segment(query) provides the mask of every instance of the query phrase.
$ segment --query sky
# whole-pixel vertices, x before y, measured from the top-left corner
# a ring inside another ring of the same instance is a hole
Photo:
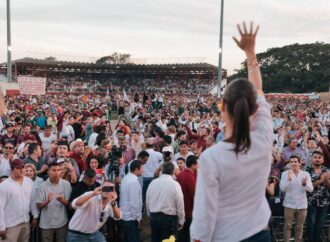
[[[219,46],[220,0],[80,0],[11,0],[12,40],[12,51],[13,59],[26,57],[43,58],[54,55],[59,60],[82,61],[92,62],[103,56],[116,52],[130,53],[137,63],[143,63],[206,62],[217,65],[218,61]],[[232,73],[234,69],[240,68],[240,64],[244,59],[244,53],[233,43],[232,36],[237,36],[236,24],[244,20],[253,21],[261,26],[257,39],[257,52],[262,52],[273,47],[279,47],[295,43],[312,43],[318,41],[330,43],[330,0],[230,0],[224,0],[223,68]],[[0,62],[6,61],[6,0],[1,0],[0,5]]]

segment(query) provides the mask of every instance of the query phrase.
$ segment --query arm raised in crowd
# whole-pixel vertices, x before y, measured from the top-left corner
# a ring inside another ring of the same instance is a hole
[[[81,207],[88,202],[91,198],[100,194],[101,194],[102,187],[96,187],[93,192],[88,192],[75,199],[72,203],[72,207],[75,209],[77,209]]]
[[[246,24],[247,23],[243,22],[243,30],[242,32],[242,28],[238,23],[237,27],[240,34],[240,40],[239,40],[234,37],[233,38],[236,43],[240,49],[241,48],[245,53],[247,58],[248,76],[249,81],[250,81],[256,86],[257,90],[262,90],[262,81],[260,69],[257,59],[255,51],[256,37],[257,34],[259,29],[258,25],[254,30],[253,23],[252,21],[250,24],[250,28],[248,32],[246,25]]]

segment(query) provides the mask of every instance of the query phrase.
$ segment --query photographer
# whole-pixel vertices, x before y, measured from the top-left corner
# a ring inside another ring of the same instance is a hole
[[[117,195],[114,189],[114,184],[107,180],[102,187],[97,187],[94,191],[86,193],[77,198],[72,202],[72,206],[76,211],[69,224],[69,228],[67,236],[67,242],[87,242],[91,241],[100,242],[105,242],[106,240],[102,233],[98,231],[104,224],[107,220],[110,217],[116,220],[120,220],[122,216],[120,210],[117,205],[116,198],[117,200]]]

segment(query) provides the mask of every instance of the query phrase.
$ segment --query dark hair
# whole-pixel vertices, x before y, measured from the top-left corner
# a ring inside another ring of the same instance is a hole
[[[150,156],[148,152],[144,150],[139,153],[137,158],[140,158],[141,159],[145,157],[149,157]]]
[[[162,174],[173,175],[174,169],[175,168],[173,163],[171,162],[167,162],[163,164],[162,170]]]
[[[183,162],[187,162],[186,161],[183,157],[179,157],[179,159],[178,157],[176,161],[182,160]]]
[[[178,139],[180,136],[185,135],[186,135],[186,132],[182,130],[179,130],[176,135],[175,139]]]
[[[300,157],[297,155],[291,155],[289,159],[289,161],[292,159],[296,159],[294,158],[298,159],[298,162],[301,163]]]
[[[197,163],[197,157],[194,155],[189,155],[186,159],[186,165],[189,169],[192,165],[196,165]]]
[[[52,168],[50,167],[56,166],[60,166],[60,164],[55,161],[50,163],[49,163],[48,167],[48,171]]]
[[[251,146],[249,117],[256,111],[257,107],[256,101],[257,97],[257,93],[255,88],[252,83],[245,79],[238,79],[231,82],[227,87],[224,95],[223,102],[226,107],[229,116],[233,122],[233,127],[232,134],[228,141],[235,144],[234,150],[237,155],[240,152],[247,152]]]
[[[133,160],[130,165],[130,171],[133,172],[137,169],[141,169],[140,168],[142,165],[140,161],[138,160]]]
[[[28,148],[28,154],[30,155],[34,153],[34,151],[36,151],[39,145],[36,143],[31,143]]]
[[[96,173],[94,169],[88,168],[87,168],[84,173],[84,177],[93,178],[96,176]]]
[[[14,142],[13,142],[9,140],[5,142],[5,145],[8,144],[14,145],[13,146],[15,149],[15,145]]]
[[[98,157],[93,155],[89,157],[88,158],[88,159],[86,163],[87,163],[87,168],[90,168],[90,164],[92,159],[94,159],[98,161],[98,169],[101,168],[101,163]]]
[[[324,156],[324,154],[320,151],[315,151],[312,153],[312,157],[314,154],[321,155],[323,158]]]

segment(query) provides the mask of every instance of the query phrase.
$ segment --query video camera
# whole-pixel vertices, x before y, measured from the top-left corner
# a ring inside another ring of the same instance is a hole
[[[113,146],[111,150],[108,154],[108,157],[110,161],[109,170],[108,169],[109,178],[110,180],[114,180],[115,178],[119,176],[119,160],[122,156],[124,151],[125,151],[125,147],[120,146],[120,147]]]

